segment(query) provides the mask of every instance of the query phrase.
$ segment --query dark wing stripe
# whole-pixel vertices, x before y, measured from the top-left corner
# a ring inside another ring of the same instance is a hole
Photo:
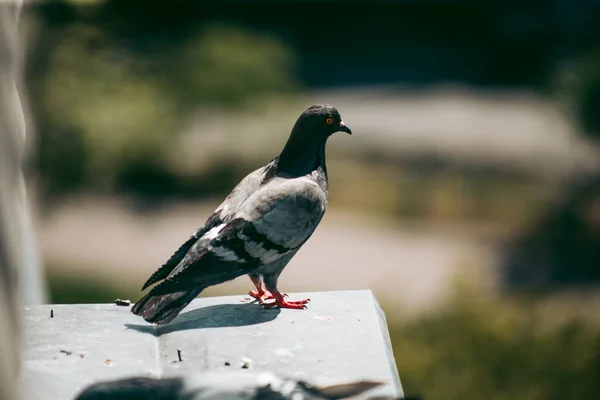
[[[238,233],[245,230],[248,226],[252,224],[241,218],[238,218],[231,221],[220,233],[219,237],[212,240],[210,245],[215,248],[224,248],[233,251],[237,258],[246,262],[239,266],[245,270],[251,270],[256,268],[261,265],[261,261],[249,254],[245,247],[245,241],[238,237]]]
[[[204,288],[231,280],[248,273],[258,267],[255,261],[252,266],[235,262],[225,262],[221,260],[216,256],[209,252],[201,255],[200,258],[190,264],[177,274],[169,277],[151,289],[150,296],[156,296],[163,295],[196,288]]]
[[[207,220],[202,228],[198,229],[171,257],[162,267],[155,271],[142,287],[142,291],[157,282],[166,278],[183,259],[191,247],[195,244],[197,240],[210,230],[221,223],[219,216],[219,213],[213,213]]]
[[[228,249],[234,252],[238,258],[244,260],[248,263],[261,262],[249,254],[245,247],[246,240],[240,238],[237,234],[241,233],[248,238],[247,240],[261,245],[265,251],[274,250],[281,254],[287,253],[293,249],[277,244],[267,238],[267,236],[257,231],[254,224],[241,218],[236,218],[229,223],[220,233],[219,237],[212,240],[210,245],[216,248],[220,247]]]
[[[218,237],[211,240],[210,245],[211,251],[207,248],[199,249],[200,253],[189,252],[183,261],[186,266],[175,275],[170,276],[158,285],[154,287],[150,293],[154,295],[162,295],[190,289],[196,287],[206,287],[234,279],[239,276],[253,272],[264,265],[260,258],[253,257],[245,248],[245,244],[250,241],[260,244],[266,251],[275,250],[281,255],[294,250],[274,243],[264,235],[257,231],[253,224],[241,218],[236,218],[227,224],[220,232]],[[233,252],[238,259],[245,262],[233,261],[225,261],[214,253],[220,250]],[[239,236],[240,232],[244,235],[244,239]]]
[[[265,235],[257,231],[253,223],[249,223],[244,221],[245,225],[242,230],[243,234],[247,236],[251,241],[256,243],[260,243],[265,250],[275,250],[279,253],[283,254],[288,252],[293,249],[277,244],[272,241]]]

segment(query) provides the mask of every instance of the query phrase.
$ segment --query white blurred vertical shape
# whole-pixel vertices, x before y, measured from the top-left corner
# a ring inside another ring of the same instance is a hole
[[[20,297],[23,305],[43,304],[47,302],[46,281],[38,251],[36,236],[31,217],[29,200],[27,194],[23,175],[19,168],[19,199],[20,211],[21,242],[20,269],[19,273]],[[32,121],[27,104],[27,98],[23,83],[24,63],[27,41],[26,35],[15,34],[13,42],[14,50],[13,58],[14,106],[14,115],[19,119],[22,142],[19,154],[22,160],[27,151],[25,149],[25,135],[30,146],[35,132],[33,123],[27,124]],[[21,28],[21,33],[28,30],[23,28],[23,15],[15,19],[15,32],[17,23]],[[30,29],[32,25],[31,18],[27,27]],[[18,0],[19,5],[24,0]],[[24,5],[27,6],[27,0]]]
[[[16,82],[20,76],[17,72],[17,27],[23,0],[0,1],[0,400],[15,400],[19,398],[18,377],[20,366],[20,303],[38,303],[44,300],[42,280],[34,242],[21,167],[25,137],[25,122]],[[20,285],[19,278],[21,274],[26,284]]]

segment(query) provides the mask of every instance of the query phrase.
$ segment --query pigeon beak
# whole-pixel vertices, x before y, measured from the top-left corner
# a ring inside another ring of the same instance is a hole
[[[351,129],[342,121],[339,126],[340,131],[346,132],[347,133],[351,135],[352,133]]]

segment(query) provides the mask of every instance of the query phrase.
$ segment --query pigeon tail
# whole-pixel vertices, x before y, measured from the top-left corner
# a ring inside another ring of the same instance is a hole
[[[148,322],[158,324],[164,324],[168,323],[174,319],[204,288],[196,288],[163,295],[156,295],[151,292],[146,295],[133,306],[132,311],[134,314],[142,316]]]

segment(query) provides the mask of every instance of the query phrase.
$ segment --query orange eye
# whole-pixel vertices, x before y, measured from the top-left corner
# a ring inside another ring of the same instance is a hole
[[[333,118],[329,117],[324,121],[329,125],[333,124]]]

